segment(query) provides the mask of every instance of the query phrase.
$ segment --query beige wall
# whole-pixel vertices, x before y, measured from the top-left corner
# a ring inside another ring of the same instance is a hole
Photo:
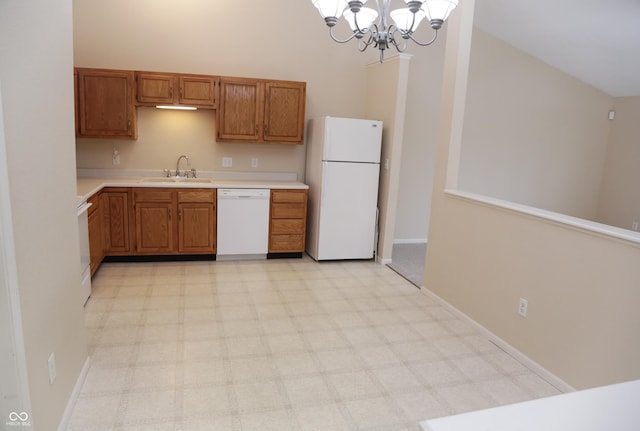
[[[406,55],[397,55],[388,57],[382,64],[374,63],[367,69],[367,83],[368,87],[366,103],[367,109],[366,114],[367,118],[374,118],[383,121],[383,129],[378,203],[379,211],[379,226],[378,259],[385,263],[391,260],[396,219],[397,193],[399,182],[404,129],[404,124],[410,57]]]
[[[449,27],[444,79],[440,131],[425,273],[426,287],[569,384],[579,389],[640,378],[640,347],[636,341],[636,328],[640,327],[640,291],[637,284],[640,279],[640,247],[635,243],[614,239],[520,213],[453,196],[443,191],[456,183],[458,166],[458,148],[462,140],[467,74],[469,63],[473,0],[460,3],[461,12],[453,17]],[[529,313],[526,319],[516,315],[520,296],[529,299]]]
[[[608,149],[596,221],[631,230],[634,221],[640,222],[640,171],[639,167],[640,157],[640,96],[635,97],[623,97],[614,99],[615,118],[612,122],[612,126],[608,144]]]
[[[444,49],[446,42],[446,31],[441,31],[435,44],[428,47],[410,46],[408,51],[412,54],[409,73],[404,124],[404,136],[403,140],[394,237],[394,242],[417,242],[426,241],[429,222],[431,197],[435,160],[435,153],[438,131]]]
[[[172,2],[115,0],[107,2],[96,0],[75,0],[74,5],[74,61],[77,66],[210,74],[307,81],[306,118],[328,115],[363,118],[365,111],[365,93],[367,56],[359,53],[353,43],[341,45],[331,40],[323,20],[309,1],[287,1],[251,2],[195,0]],[[259,157],[259,171],[292,171],[304,178],[305,147],[301,145],[269,145],[216,143],[214,137],[213,111],[161,113],[152,108],[139,108],[139,136],[137,141],[81,139],[77,142],[78,166],[84,168],[113,168],[111,155],[114,145],[121,154],[121,164],[116,168],[159,169],[172,167],[180,153],[192,156],[194,168],[202,170],[221,170],[221,156],[231,156],[234,160],[233,170],[250,171],[250,158]]]
[[[8,171],[10,199],[7,203],[11,209],[15,249],[16,279],[20,301],[21,322],[31,406],[30,417],[36,430],[56,430],[87,356],[82,304],[80,298],[80,272],[76,202],[76,191],[73,116],[72,43],[72,6],[70,0],[37,0],[29,2],[8,0],[0,3],[0,71],[6,152]],[[57,377],[53,384],[49,384],[47,360],[51,351],[56,355]]]
[[[607,141],[611,125],[607,115],[613,104],[612,97],[475,28],[473,37],[460,171],[459,186],[464,190],[591,220],[596,216],[600,187],[606,156]]]

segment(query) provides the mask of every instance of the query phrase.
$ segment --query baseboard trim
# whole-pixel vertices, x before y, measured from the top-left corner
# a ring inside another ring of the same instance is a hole
[[[428,243],[428,238],[415,238],[413,239],[395,239],[393,240],[393,244],[424,244]]]
[[[78,398],[81,392],[83,385],[88,373],[90,366],[90,358],[88,355],[80,374],[77,379],[70,397],[68,401],[62,418],[57,429],[59,431],[65,431],[68,427],[74,409]]]
[[[488,329],[470,317],[430,290],[423,286],[421,290],[439,304],[455,315],[473,326],[486,336],[493,343],[537,375],[563,393],[574,392],[576,389],[560,378],[517,349]]]

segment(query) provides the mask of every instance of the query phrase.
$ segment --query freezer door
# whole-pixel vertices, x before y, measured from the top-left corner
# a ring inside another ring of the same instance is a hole
[[[323,160],[330,161],[347,161],[371,163],[380,163],[382,131],[382,121],[330,117],[326,117],[325,122],[325,136]]]
[[[323,177],[320,202],[320,213],[318,231],[317,256],[312,256],[319,260],[352,259],[368,259],[373,258],[375,234],[376,213],[378,192],[379,164],[328,162],[323,162]]]

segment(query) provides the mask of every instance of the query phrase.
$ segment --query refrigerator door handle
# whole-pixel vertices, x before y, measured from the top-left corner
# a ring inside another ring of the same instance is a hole
[[[326,198],[326,191],[328,188],[326,184],[327,183],[327,179],[331,175],[330,171],[331,163],[324,161],[322,161],[323,167],[322,184],[320,188],[321,195],[320,198],[320,208],[323,208],[325,206]]]

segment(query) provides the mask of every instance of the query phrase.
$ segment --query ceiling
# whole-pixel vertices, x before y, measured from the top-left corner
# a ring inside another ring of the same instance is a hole
[[[484,31],[493,35],[559,69],[615,97],[628,96],[640,96],[640,0],[476,0],[475,11],[475,25]]]

